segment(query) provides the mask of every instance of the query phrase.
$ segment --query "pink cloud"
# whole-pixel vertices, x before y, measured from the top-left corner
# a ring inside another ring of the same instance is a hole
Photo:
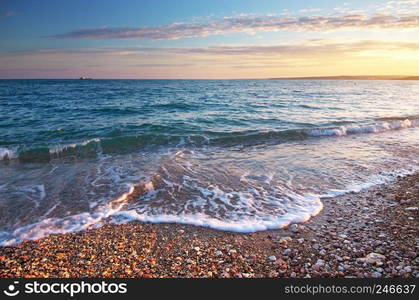
[[[348,14],[348,15],[292,17],[276,16],[254,16],[242,15],[204,22],[178,23],[153,27],[105,27],[81,29],[51,36],[48,38],[65,39],[127,39],[150,40],[174,40],[183,38],[204,37],[211,35],[218,35],[232,33],[252,33],[262,31],[311,31],[316,32],[340,30],[391,29],[414,28],[419,28],[419,15],[414,14],[408,15],[372,14],[374,15],[358,14]]]

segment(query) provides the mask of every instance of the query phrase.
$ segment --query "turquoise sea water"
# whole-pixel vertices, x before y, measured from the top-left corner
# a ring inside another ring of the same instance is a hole
[[[104,220],[119,223],[135,220],[155,222],[176,222],[206,226],[218,229],[247,232],[276,228],[307,220],[322,209],[322,198],[360,189],[391,180],[394,176],[414,171],[419,165],[419,81],[337,81],[211,80],[0,80],[0,244],[7,245],[53,233],[76,231],[103,224]]]

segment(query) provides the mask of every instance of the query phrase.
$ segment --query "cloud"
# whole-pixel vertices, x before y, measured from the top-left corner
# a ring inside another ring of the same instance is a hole
[[[419,14],[409,14],[395,15],[379,13],[369,15],[361,13],[357,14],[319,16],[319,15],[298,17],[271,15],[260,16],[248,15],[240,15],[204,22],[192,22],[188,23],[184,22],[152,27],[105,27],[81,29],[51,36],[47,38],[62,39],[126,39],[149,40],[174,40],[184,38],[205,37],[211,35],[218,35],[232,33],[253,33],[261,31],[302,31],[319,32],[341,30],[389,29],[415,28],[419,28]]]
[[[306,9],[301,9],[297,12],[302,13],[309,13],[322,11],[322,9],[318,8],[310,8]]]
[[[178,66],[185,66],[190,63],[169,63],[162,61],[150,63],[149,60],[154,58],[163,59],[178,55],[186,55],[189,59],[195,55],[200,58],[204,56],[207,57],[215,56],[238,57],[242,56],[253,57],[258,56],[262,57],[273,56],[300,56],[305,55],[309,56],[324,55],[356,54],[365,51],[394,51],[398,50],[419,51],[419,42],[414,42],[373,40],[345,41],[333,39],[310,39],[289,44],[267,45],[226,45],[202,47],[152,47],[136,46],[114,47],[84,48],[62,49],[43,49],[35,51],[12,52],[9,56],[38,56],[53,57],[57,55],[94,57],[100,55],[113,56],[114,58],[121,57],[140,57],[147,62],[138,63],[138,65],[151,67]]]
[[[137,64],[130,66],[133,67],[152,68],[164,68],[189,67],[194,66],[194,64],[188,63],[139,63],[141,64]]]
[[[419,11],[419,0],[406,0],[402,1],[398,0],[400,1],[390,1],[388,2],[383,6],[377,9],[380,11],[385,12],[393,12],[397,11],[400,14],[408,14],[412,12],[413,11]]]
[[[419,65],[419,42],[368,40],[353,40],[333,38],[334,39],[315,39],[295,41],[293,43],[272,45],[226,45],[203,47],[155,47],[133,46],[82,48],[65,49],[61,48],[9,53],[8,55],[0,55],[0,78],[21,77],[55,78],[59,77],[76,78],[83,73],[95,78],[244,78],[265,78],[279,76],[306,76],[330,74],[359,74],[363,72],[381,74],[399,73],[412,74],[416,73]]]
[[[326,54],[335,53],[344,53],[359,52],[369,50],[394,50],[398,49],[415,50],[419,50],[419,43],[400,42],[396,43],[370,40],[348,43],[330,42],[327,40],[320,40],[320,42],[312,41],[301,44],[291,45],[279,45],[259,46],[255,45],[245,46],[218,46],[203,48],[168,48],[168,51],[180,53],[187,53],[191,54],[196,53],[214,55],[263,55],[267,54],[286,55],[294,54],[298,55],[305,54],[312,55],[324,53]]]

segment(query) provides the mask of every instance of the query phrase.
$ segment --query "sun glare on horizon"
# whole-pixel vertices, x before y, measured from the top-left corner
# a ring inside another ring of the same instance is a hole
[[[259,78],[309,76],[356,75],[417,75],[419,68],[419,0],[401,0],[397,1],[372,1],[336,2],[332,7],[325,1],[319,1],[315,4],[304,1],[298,3],[267,1],[262,5],[247,2],[239,5],[234,1],[223,7],[219,1],[214,1],[203,10],[191,3],[183,5],[184,11],[174,8],[170,13],[157,5],[151,6],[142,1],[124,3],[118,9],[123,10],[117,16],[112,15],[112,3],[106,0],[100,8],[80,2],[68,7],[49,6],[47,1],[39,7],[28,2],[24,5],[9,1],[2,2],[0,9],[0,35],[3,42],[0,48],[0,78],[77,78],[84,75],[96,78]],[[35,22],[40,16],[44,17],[42,24]],[[159,1],[173,7],[173,2]],[[99,10],[96,15],[93,9]]]

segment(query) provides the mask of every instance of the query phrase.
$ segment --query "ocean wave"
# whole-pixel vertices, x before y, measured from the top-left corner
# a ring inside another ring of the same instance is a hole
[[[59,155],[66,152],[70,152],[74,149],[88,146],[100,142],[100,139],[98,138],[93,138],[95,139],[90,139],[79,143],[75,143],[62,146],[58,146],[54,148],[49,149],[49,153],[53,155]]]
[[[9,160],[17,158],[17,156],[18,156],[16,152],[12,150],[6,148],[0,147],[0,161],[3,160]]]
[[[38,162],[49,161],[57,158],[80,157],[78,158],[97,156],[98,154],[127,153],[134,152],[145,148],[166,146],[169,147],[197,147],[208,146],[225,147],[267,145],[282,143],[316,137],[328,137],[332,136],[341,137],[349,135],[380,133],[397,130],[419,127],[419,119],[387,118],[387,121],[368,124],[363,124],[345,125],[337,127],[318,128],[310,129],[298,129],[262,131],[240,131],[227,133],[219,132],[203,132],[203,134],[186,135],[168,134],[163,132],[144,134],[133,136],[124,136],[105,138],[95,138],[71,144],[27,149],[20,151],[15,151],[4,148],[0,148],[0,160],[10,160],[17,159],[22,162]]]
[[[95,114],[107,116],[112,115],[130,115],[141,114],[143,110],[133,107],[104,107],[102,108],[94,108],[88,109],[88,111]]]
[[[384,115],[380,116],[376,118],[375,119],[375,120],[384,121],[403,121],[407,119],[408,120],[419,120],[419,114],[415,114],[413,115],[398,116]]]
[[[344,136],[354,134],[379,133],[393,130],[397,130],[409,128],[419,127],[419,119],[414,119],[412,120],[406,119],[402,120],[394,120],[387,122],[363,125],[341,126],[337,128],[324,128],[309,130],[305,132],[310,136]]]

